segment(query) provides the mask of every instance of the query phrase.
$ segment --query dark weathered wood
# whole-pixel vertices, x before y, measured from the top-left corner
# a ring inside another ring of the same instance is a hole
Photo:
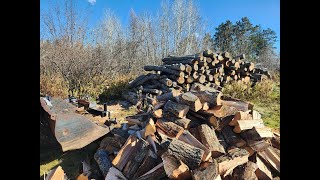
[[[172,85],[172,80],[171,80],[168,78],[165,78],[161,79],[158,81],[165,85],[169,87],[173,86]]]
[[[254,151],[259,152],[263,151],[270,147],[270,144],[264,140],[247,140],[247,145],[254,150]]]
[[[184,128],[178,125],[173,122],[166,120],[162,119],[158,119],[156,123],[156,126],[160,128],[163,132],[164,131],[167,136],[172,137],[172,138],[177,136],[177,135],[180,131],[184,130]]]
[[[123,174],[129,179],[132,179],[133,176],[138,169],[141,163],[148,152],[149,148],[149,144],[144,140],[143,139],[139,139],[136,145],[137,146],[135,151],[131,154],[129,155],[133,157],[128,161],[123,170]]]
[[[203,52],[203,56],[206,57],[212,57],[213,53],[211,50],[204,50]]]
[[[162,94],[162,91],[157,89],[149,89],[145,88],[141,91],[144,93],[150,93],[159,95]]]
[[[149,74],[151,73],[148,74],[144,77],[138,81],[133,84],[129,85],[129,89],[131,87],[136,87],[143,84],[148,81],[153,79],[157,80],[160,79],[160,75],[158,74]]]
[[[163,110],[166,111],[173,113],[175,115],[180,118],[185,118],[187,113],[188,113],[189,109],[189,106],[173,102],[174,101],[168,100],[166,104],[164,106]]]
[[[174,70],[183,71],[186,69],[185,65],[181,63],[177,63],[177,64],[166,65],[163,67],[169,68]]]
[[[274,135],[271,140],[272,146],[280,150],[280,136],[278,136]]]
[[[197,112],[198,111],[202,108],[202,105],[199,98],[191,92],[188,92],[184,93],[180,95],[176,98],[179,103],[184,104],[189,106],[190,110]]]
[[[147,75],[140,75],[140,76],[133,80],[128,83],[128,87],[130,88],[134,87],[137,82],[145,78]]]
[[[218,168],[218,164],[216,160],[214,159],[213,158],[213,162],[208,164],[207,167],[202,168],[200,167],[192,171],[192,179],[195,180],[216,180],[221,179],[220,176]]]
[[[149,66],[144,66],[144,70],[147,71],[159,71],[170,74],[178,76],[180,76],[180,71],[174,70],[169,68],[163,67],[165,66],[161,66],[147,65]]]
[[[262,159],[268,164],[276,171],[279,173],[280,173],[280,155],[275,151],[278,150],[274,148],[270,146],[271,147],[269,147],[265,150],[261,152],[258,152],[258,156]]]
[[[268,79],[268,77],[267,76],[263,74],[259,74],[255,73],[256,74],[251,74],[249,75],[251,79],[253,79],[255,81],[262,81]]]
[[[199,148],[205,151],[204,152],[202,159],[203,162],[208,161],[211,157],[212,154],[208,147],[207,147],[194,137],[188,130],[184,130],[179,132],[176,137],[177,139],[182,141],[186,143]]]
[[[201,149],[188,144],[177,139],[173,139],[168,148],[168,153],[173,156],[180,160],[188,166],[191,170],[195,169],[200,165],[202,157],[203,157],[204,151]]]
[[[239,135],[234,133],[232,130],[233,129],[229,126],[224,126],[221,131],[227,143],[230,145],[238,147],[242,147],[246,145],[246,143],[243,139],[239,137]]]
[[[198,132],[201,139],[201,141],[212,153],[213,158],[218,157],[221,155],[225,153],[225,151],[222,145],[220,144],[218,139],[216,135],[214,130],[209,127],[209,126],[205,124],[201,124],[203,125],[198,126]]]
[[[190,177],[191,176],[190,171],[188,166],[178,159],[172,155],[171,155],[167,152],[166,152],[161,155],[161,158],[163,162],[165,171],[167,176],[172,179],[186,179]]]
[[[256,155],[256,162],[255,162],[258,167],[258,168],[255,173],[256,173],[256,174],[258,178],[258,179],[262,179],[271,180],[272,178],[272,174],[269,167],[262,161],[260,157]]]
[[[249,153],[245,150],[243,149],[235,148],[227,154],[225,155],[223,155],[217,158],[216,159],[218,163],[219,167],[219,174],[224,177],[231,173],[234,168],[247,162],[248,162]]]
[[[161,159],[159,158],[157,158],[157,156],[154,152],[149,149],[147,154],[141,163],[141,164],[139,168],[136,172],[132,178],[132,179],[136,179],[146,173],[151,169],[155,167],[156,165],[160,163]]]
[[[207,91],[200,91],[192,92],[194,95],[198,97],[201,103],[205,103],[205,102],[209,103],[209,106],[212,107],[217,105],[221,105],[220,99],[221,100],[222,93],[218,91],[214,92],[210,92],[206,90]]]
[[[109,152],[106,150],[102,149],[98,149],[94,155],[94,158],[98,165],[104,177],[106,176],[109,170],[112,166],[111,160],[110,160],[109,156]]]
[[[255,172],[258,168],[256,164],[250,161],[248,161],[248,162],[242,165],[237,167],[233,170],[232,177],[236,179],[251,180],[258,180],[257,176],[256,176]]]
[[[166,175],[164,168],[164,167],[163,163],[161,163],[159,164],[150,170],[146,173],[139,177],[137,180],[148,180],[152,179],[153,180],[159,180],[165,177]]]
[[[193,84],[190,89],[193,91],[206,91],[214,93],[219,92],[220,92],[220,91],[212,87],[208,87],[202,84],[198,83],[193,83]]]

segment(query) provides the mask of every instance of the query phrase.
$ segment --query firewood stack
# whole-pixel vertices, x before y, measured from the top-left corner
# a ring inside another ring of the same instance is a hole
[[[144,71],[150,71],[149,74],[139,76],[139,77],[129,83],[130,92],[124,96],[134,104],[138,104],[139,100],[149,98],[153,99],[157,96],[175,90],[173,89],[184,92],[190,91],[191,87],[195,84],[201,84],[207,87],[212,87],[220,91],[224,85],[234,81],[238,81],[246,83],[252,82],[252,86],[257,82],[270,78],[269,72],[262,69],[257,69],[252,62],[245,61],[245,56],[244,54],[234,57],[232,57],[230,53],[226,52],[220,53],[214,53],[210,50],[206,50],[201,53],[183,56],[174,56],[170,55],[162,59],[163,65],[158,66],[152,65],[144,66]]]
[[[253,104],[237,99],[223,95],[220,90],[197,83],[187,93],[173,91],[162,94],[156,97],[151,108],[146,111],[126,118],[126,123],[122,124],[122,128],[115,129],[114,134],[114,140],[110,140],[99,148],[95,156],[97,162],[106,179],[137,179],[141,180],[148,179],[206,179],[272,179],[280,176],[280,134],[265,126],[258,111],[253,110]]]

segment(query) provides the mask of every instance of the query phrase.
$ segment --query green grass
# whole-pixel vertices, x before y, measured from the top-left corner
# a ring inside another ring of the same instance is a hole
[[[266,126],[276,129],[280,129],[280,85],[279,81],[267,80],[267,81],[259,83],[252,87],[249,85],[235,83],[228,85],[223,89],[223,93],[233,97],[241,99],[247,101],[252,102],[254,105],[253,109],[259,112]]]

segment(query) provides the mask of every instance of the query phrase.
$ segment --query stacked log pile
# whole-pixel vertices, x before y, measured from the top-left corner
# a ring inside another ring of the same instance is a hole
[[[246,83],[252,82],[253,86],[257,82],[270,78],[270,75],[268,71],[261,69],[255,68],[254,63],[246,61],[245,55],[243,54],[238,56],[232,57],[230,53],[226,52],[220,53],[215,53],[209,50],[206,50],[201,53],[183,56],[174,56],[170,55],[162,59],[163,65],[157,66],[152,65],[144,66],[144,70],[149,72],[148,74],[139,76],[139,77],[129,83],[130,92],[125,95],[125,98],[129,100],[134,104],[138,103],[140,99],[148,98],[154,99],[156,96],[176,90],[184,92],[190,91],[194,85],[200,84],[208,87],[212,87],[220,91],[224,85],[234,81]]]
[[[179,92],[171,91],[160,95],[154,98],[153,102],[149,104],[150,108],[135,115],[126,118],[126,123],[122,124],[122,128],[114,129],[114,136],[114,140],[103,141],[112,143],[103,143],[97,152],[95,158],[106,179],[178,179],[271,179],[280,177],[280,135],[264,125],[261,115],[253,109],[253,104],[237,99],[223,95],[218,89],[198,84],[187,92]]]

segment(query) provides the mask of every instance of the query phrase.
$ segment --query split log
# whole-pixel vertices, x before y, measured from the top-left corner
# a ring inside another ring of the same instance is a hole
[[[177,136],[178,133],[184,129],[183,127],[182,129],[182,127],[178,125],[173,122],[162,119],[158,119],[156,123],[157,127],[158,127],[168,136],[173,138]]]
[[[214,130],[211,129],[208,125],[204,124],[203,124],[199,126],[198,127],[198,131],[201,141],[203,144],[205,146],[211,151],[212,155],[214,158],[218,157],[223,154],[225,153],[225,151],[222,145],[220,144],[218,139],[216,135]]]
[[[179,160],[180,160],[184,163],[192,170],[196,168],[200,165],[204,152],[202,149],[192,146],[177,139],[173,139],[168,148],[168,152],[169,154],[174,156]]]
[[[197,83],[193,83],[192,87],[191,85],[191,90],[194,91],[206,91],[214,93],[218,92],[220,91],[212,87],[208,87],[203,85],[204,84]]]
[[[181,119],[176,117],[176,116],[169,112],[168,112],[163,115],[164,119],[171,121],[180,126],[184,128],[184,129],[188,129],[190,126],[191,120],[187,118],[181,118]]]
[[[217,180],[221,179],[218,168],[218,164],[216,160],[213,159],[213,162],[208,165],[207,167],[203,168],[199,167],[199,168],[192,171],[192,179],[195,180]]]
[[[127,178],[123,175],[121,171],[120,171],[116,168],[115,167],[111,167],[108,172],[105,178],[107,180],[127,180]]]
[[[245,141],[232,131],[232,128],[229,126],[224,126],[221,131],[227,143],[230,145],[238,147],[242,147],[246,145],[246,141]]]
[[[128,161],[123,170],[123,174],[129,179],[132,179],[133,176],[138,169],[141,163],[148,152],[149,148],[149,144],[144,140],[143,139],[139,139],[136,146],[137,146],[135,151],[131,154],[130,155],[132,158]]]
[[[261,152],[258,152],[258,156],[266,162],[275,170],[279,173],[280,173],[280,157],[275,151],[273,147],[268,147],[267,149]]]
[[[167,152],[164,152],[161,157],[164,165],[164,169],[166,173],[167,176],[171,179],[187,179],[191,176],[190,172],[189,167],[180,160],[179,160],[175,157]]]
[[[58,167],[50,171],[45,179],[46,180],[63,180],[65,179],[65,175],[64,171],[60,165]]]
[[[198,140],[187,130],[182,130],[184,131],[179,132],[176,137],[177,139],[182,141],[188,144],[201,149],[205,152],[204,153],[202,159],[203,162],[208,161],[212,154],[208,147],[207,147]]]
[[[217,133],[217,137],[220,144],[223,146],[223,147],[225,151],[228,147],[228,145],[225,139],[221,133]]]
[[[205,102],[209,103],[209,106],[212,107],[217,105],[221,105],[221,102],[220,102],[222,94],[220,91],[213,92],[205,91],[200,91],[196,92],[192,92],[194,95],[198,97],[201,103],[205,103]]]
[[[193,127],[195,128],[190,128],[189,131],[200,143],[201,141],[201,140],[197,127]]]
[[[234,168],[247,162],[248,162],[249,153],[245,150],[243,149],[235,148],[227,154],[216,158],[217,161],[219,166],[219,174],[224,177],[231,173]]]
[[[272,146],[280,150],[280,136],[278,136],[274,135],[271,140]]]
[[[202,107],[202,105],[199,98],[191,92],[187,92],[182,94],[176,98],[179,103],[184,104],[189,106],[191,110],[196,112],[200,110]]]
[[[270,147],[270,144],[263,140],[256,141],[254,140],[248,140],[247,143],[249,147],[253,149],[253,150],[257,152],[261,152],[265,150]]]
[[[250,112],[252,112],[252,118],[255,119],[261,119],[261,115],[258,111],[254,110]]]
[[[118,169],[122,171],[122,170],[126,164],[132,156],[131,155],[135,150],[137,142],[137,138],[133,135],[130,135],[126,142],[122,147],[115,158],[113,159],[112,164]]]
[[[143,175],[138,178],[137,180],[148,180],[152,179],[153,180],[159,180],[165,177],[166,175],[164,168],[164,165],[165,164],[161,163],[159,164],[153,168]]]
[[[104,177],[106,177],[110,168],[112,167],[112,164],[110,159],[108,155],[109,155],[109,152],[106,150],[102,149],[98,149],[94,155],[94,158],[98,165]]]
[[[233,170],[232,177],[236,179],[251,180],[258,180],[257,176],[256,176],[255,172],[258,168],[256,164],[250,161],[249,161],[243,165],[237,167]]]
[[[175,115],[180,118],[185,118],[187,113],[189,110],[189,106],[173,102],[174,101],[168,100],[166,104],[164,105],[164,109],[162,110],[173,113]]]
[[[152,148],[156,154],[158,151],[157,146],[155,142],[156,138],[155,135],[148,135],[146,139],[146,140]]]
[[[240,120],[246,120],[244,119],[250,120],[252,119],[252,115],[248,112],[250,111],[244,111],[246,112],[242,111],[238,111],[234,116],[233,118],[229,123],[230,126],[235,126],[237,125],[237,121]]]
[[[260,119],[255,119],[257,120],[251,119],[253,120],[239,120],[238,119],[237,124],[234,128],[233,131],[236,133],[241,133],[242,131],[252,129],[254,127],[263,128],[265,127],[263,121]]]
[[[162,109],[158,109],[154,111],[152,112],[154,113],[152,113],[155,118],[162,118],[163,114]]]
[[[154,152],[149,149],[148,153],[147,154],[141,163],[140,167],[139,168],[134,175],[132,179],[136,179],[146,173],[151,169],[153,168],[161,161]]]
[[[154,122],[152,118],[150,118],[146,126],[145,127],[145,131],[143,137],[145,138],[149,135],[153,135],[156,131],[155,123]],[[160,108],[159,110],[161,110]]]
[[[263,162],[259,156],[256,156],[256,164],[258,167],[257,172],[256,170],[256,174],[258,178],[258,179],[262,179],[271,180],[272,179],[272,175],[271,172],[264,162]]]
[[[159,101],[163,101],[167,102],[169,100],[174,100],[174,97],[176,97],[180,95],[181,93],[180,91],[176,90],[172,90],[171,92],[165,93],[159,96],[158,95],[156,99]]]

